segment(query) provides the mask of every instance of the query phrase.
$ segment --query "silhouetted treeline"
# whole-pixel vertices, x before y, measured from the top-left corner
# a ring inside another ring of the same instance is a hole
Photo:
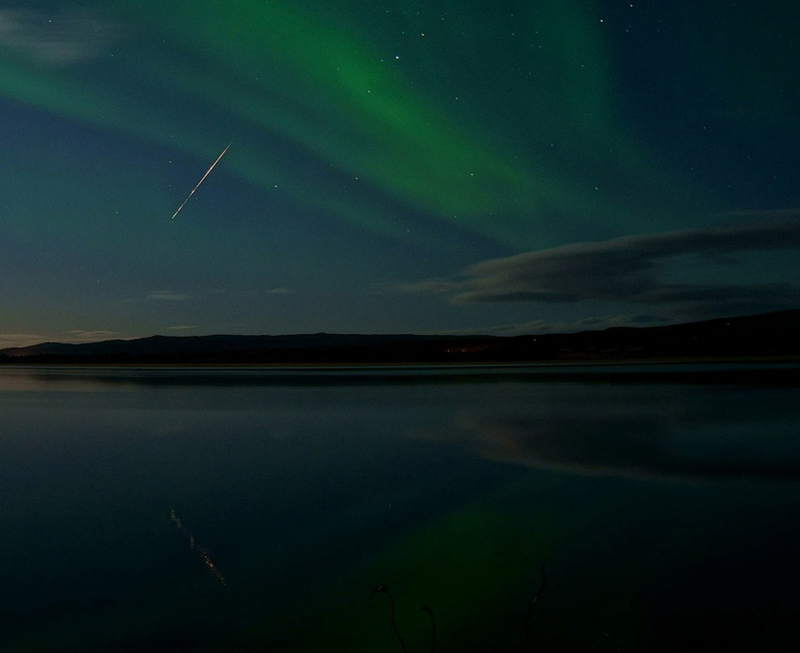
[[[102,364],[227,365],[307,365],[432,364],[510,362],[559,362],[755,358],[800,356],[800,309],[743,317],[727,318],[669,326],[636,328],[626,327],[567,334],[550,334],[510,337],[482,336],[452,336],[325,334],[282,336],[241,336],[153,337],[127,341],[118,340],[81,344],[46,343],[29,347],[0,350],[0,364]]]

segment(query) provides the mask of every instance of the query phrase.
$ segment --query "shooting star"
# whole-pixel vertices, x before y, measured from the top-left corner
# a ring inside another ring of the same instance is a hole
[[[177,216],[207,177],[229,149],[232,143],[229,143],[219,155],[189,194],[172,216],[172,220]]]

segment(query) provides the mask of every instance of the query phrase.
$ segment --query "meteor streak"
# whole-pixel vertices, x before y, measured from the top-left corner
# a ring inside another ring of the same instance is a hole
[[[181,211],[210,173],[219,162],[228,150],[232,143],[229,143],[219,155],[202,177],[173,215],[171,219],[174,219]]]

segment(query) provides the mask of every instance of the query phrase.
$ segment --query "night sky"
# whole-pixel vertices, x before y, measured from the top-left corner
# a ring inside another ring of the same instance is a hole
[[[800,307],[800,228],[800,4],[781,0],[672,0],[668,2],[601,0],[94,0],[67,2],[20,0],[0,3],[0,346],[168,335],[388,332],[510,334],[667,323]],[[171,216],[228,144],[230,148],[174,220]]]

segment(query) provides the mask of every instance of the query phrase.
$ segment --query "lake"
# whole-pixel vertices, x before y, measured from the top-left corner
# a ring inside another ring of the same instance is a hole
[[[428,652],[435,622],[437,652],[520,651],[676,651],[749,647],[753,650],[795,649],[800,612],[800,368],[789,366],[659,366],[312,369],[0,368],[0,651],[10,652],[186,651]]]

